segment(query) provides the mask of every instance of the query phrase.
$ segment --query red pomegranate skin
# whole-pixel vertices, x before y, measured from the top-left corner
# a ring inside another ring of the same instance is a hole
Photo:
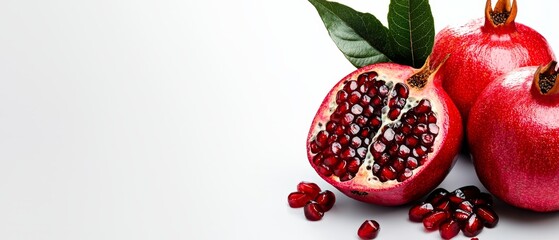
[[[546,64],[555,57],[545,38],[535,30],[525,25],[515,22],[515,14],[510,16],[508,22],[496,26],[487,11],[492,11],[489,0],[486,9],[486,17],[473,20],[461,26],[448,26],[437,33],[431,57],[433,64],[437,64],[450,54],[449,58],[440,70],[444,77],[443,88],[453,100],[462,115],[462,119],[466,124],[470,109],[481,92],[491,81],[508,72],[519,67]],[[500,0],[497,4],[495,9],[502,7],[509,1]],[[513,2],[514,9],[517,3]]]
[[[554,93],[542,94],[533,84],[533,80],[537,67],[522,67],[512,71],[493,82],[484,90],[472,108],[467,127],[467,136],[476,172],[483,185],[494,195],[510,205],[539,212],[559,211],[559,94]]]

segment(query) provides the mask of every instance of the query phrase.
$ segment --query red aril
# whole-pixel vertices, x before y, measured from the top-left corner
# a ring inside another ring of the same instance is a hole
[[[312,199],[314,199],[317,197],[321,190],[319,186],[315,183],[303,181],[297,185],[297,191],[303,193],[307,195]]]
[[[314,201],[309,201],[304,207],[304,213],[306,218],[311,221],[316,221],[321,220],[324,214],[324,212],[320,205]]]
[[[362,224],[358,230],[358,236],[362,239],[373,239],[377,237],[380,230],[380,225],[374,220],[366,220],[366,221],[362,223]]]
[[[439,230],[441,238],[446,239],[450,239],[456,236],[460,231],[460,227],[458,222],[452,219],[448,219],[441,224]]]
[[[515,0],[511,4],[510,0],[498,0],[494,8],[492,9],[491,0],[487,0],[485,10],[485,17],[473,20],[461,26],[449,26],[438,32],[435,38],[431,60],[433,64],[437,64],[444,60],[449,53],[451,55],[441,68],[441,72],[444,77],[443,86],[446,91],[453,100],[460,112],[465,124],[471,107],[484,88],[497,77],[518,67],[545,64],[553,59],[554,55],[545,38],[532,28],[515,21],[517,13],[517,5]]]
[[[315,199],[316,202],[320,205],[324,212],[326,212],[330,210],[332,208],[336,201],[334,193],[328,190],[327,190],[323,192],[319,193]]]
[[[552,61],[544,67],[525,67],[514,70],[491,83],[483,92],[472,108],[467,130],[469,143],[476,172],[480,180],[488,191],[505,202],[514,206],[540,212],[557,211],[559,206],[559,156],[559,85],[557,78],[556,61]]]
[[[304,193],[298,192],[293,192],[288,195],[288,204],[293,208],[297,208],[304,207],[309,201],[313,200],[311,197]]]
[[[326,96],[313,120],[307,139],[307,146],[309,162],[320,176],[349,197],[366,202],[384,205],[401,205],[422,197],[439,184],[447,174],[459,149],[462,136],[462,128],[460,115],[450,99],[442,89],[440,75],[427,63],[421,70],[393,63],[379,63],[360,68],[339,81]]]

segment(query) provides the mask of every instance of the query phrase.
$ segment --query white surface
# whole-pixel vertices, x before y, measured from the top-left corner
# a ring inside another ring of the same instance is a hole
[[[50,1],[4,0],[0,7],[0,239],[355,239],[358,226],[366,219],[377,219],[381,225],[380,239],[438,239],[438,232],[424,233],[421,225],[407,222],[407,207],[391,208],[372,206],[351,200],[336,191],[337,205],[319,222],[307,222],[301,210],[287,207],[286,198],[300,180],[314,181],[326,189],[334,190],[317,176],[306,160],[305,138],[316,109],[331,86],[339,79],[354,69],[344,58],[329,38],[319,17],[312,5],[304,0],[271,1],[87,0],[83,1],[55,0]],[[558,235],[559,214],[534,214],[497,205],[501,220],[497,228],[483,231],[479,239],[537,238],[550,240]],[[550,1],[545,4],[519,0],[518,21],[530,25],[547,37],[552,46],[559,49],[559,36],[551,22],[559,3]],[[431,0],[437,31],[444,26],[482,16],[485,0],[455,2]],[[468,184],[479,184],[469,161],[461,158],[442,186],[452,189]],[[378,14],[383,22],[389,1],[345,0],[353,8]]]

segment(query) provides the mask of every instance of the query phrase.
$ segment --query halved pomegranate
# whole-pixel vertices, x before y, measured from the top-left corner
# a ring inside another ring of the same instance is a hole
[[[462,136],[462,122],[458,111],[447,95],[442,89],[440,77],[428,63],[422,68],[418,69],[393,63],[378,63],[358,69],[338,82],[327,95],[313,120],[307,139],[308,158],[312,166],[321,177],[345,194],[357,200],[384,205],[401,205],[422,197],[439,184],[447,174],[459,149]]]

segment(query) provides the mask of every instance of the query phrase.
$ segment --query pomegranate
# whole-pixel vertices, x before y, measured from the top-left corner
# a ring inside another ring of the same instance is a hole
[[[456,236],[461,229],[465,236],[472,237],[477,235],[482,231],[484,226],[490,228],[495,227],[499,220],[498,215],[491,208],[493,203],[491,195],[482,192],[475,186],[466,186],[457,189],[450,193],[444,189],[439,188],[430,193],[425,201],[414,205],[409,212],[409,219],[414,222],[422,222],[426,230],[439,230],[440,236],[444,239],[450,239]]]
[[[462,136],[462,123],[458,111],[441,87],[439,73],[427,63],[421,70],[393,63],[378,63],[358,69],[339,81],[326,96],[313,120],[307,139],[307,149],[309,162],[320,176],[349,197],[366,202],[384,205],[401,205],[417,199],[425,195],[440,183],[452,167],[453,161],[459,149]]]
[[[362,223],[362,224],[358,230],[358,236],[362,239],[373,239],[377,237],[380,230],[380,226],[377,221],[373,220],[367,220]]]
[[[431,57],[432,64],[438,64],[450,54],[449,58],[441,68],[441,72],[444,77],[443,87],[459,109],[465,126],[471,107],[484,88],[497,77],[518,67],[545,64],[554,59],[554,55],[545,38],[532,28],[515,21],[517,10],[516,0],[511,5],[510,0],[499,0],[492,10],[491,5],[491,0],[487,0],[485,10],[485,18],[476,19],[461,26],[448,26],[437,33]]]
[[[523,67],[512,71],[489,85],[482,93],[472,108],[467,131],[469,144],[476,172],[483,185],[493,194],[505,202],[518,207],[540,212],[554,211],[559,210],[559,191],[559,124],[559,86],[557,79],[556,61],[552,61],[544,66]]]

